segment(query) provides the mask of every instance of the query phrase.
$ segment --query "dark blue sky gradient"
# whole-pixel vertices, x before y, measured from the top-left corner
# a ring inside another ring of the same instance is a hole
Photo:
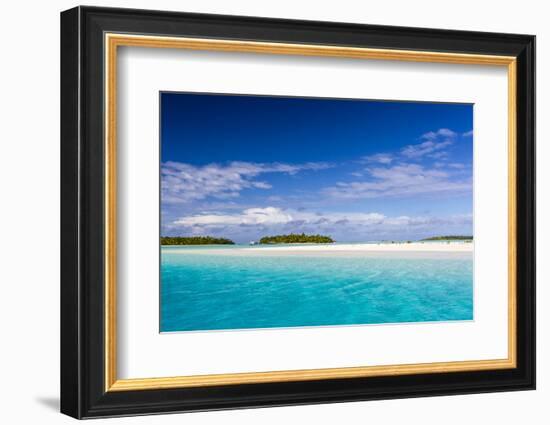
[[[312,98],[162,93],[162,159],[197,164],[232,161],[271,162],[299,162],[353,159],[362,156],[400,148],[405,143],[413,143],[418,136],[434,129],[449,128],[457,132],[466,132],[472,129],[472,105],[407,102],[397,102]]]

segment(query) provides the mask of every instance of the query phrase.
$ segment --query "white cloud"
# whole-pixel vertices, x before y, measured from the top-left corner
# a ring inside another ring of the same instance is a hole
[[[458,194],[471,192],[472,186],[471,178],[458,180],[456,174],[465,168],[464,164],[456,163],[446,164],[449,157],[447,148],[455,142],[458,136],[456,132],[446,128],[442,128],[435,131],[430,131],[420,136],[421,143],[408,145],[395,154],[381,153],[363,157],[362,160],[371,164],[368,168],[349,173],[361,181],[341,182],[324,189],[323,193],[334,199],[362,199],[382,197],[401,197],[426,194]],[[425,157],[435,161],[431,168],[418,164],[416,163]]]
[[[472,137],[473,135],[473,130],[472,130],[462,133],[462,136],[465,137]]]
[[[214,163],[202,166],[198,166],[177,162],[169,161],[162,164],[161,171],[162,201],[166,203],[177,203],[200,200],[210,197],[221,199],[237,198],[242,190],[254,188],[267,190],[272,187],[269,183],[255,179],[262,174],[271,173],[283,173],[294,176],[298,172],[310,170],[315,171],[331,167],[329,163],[319,162],[311,162],[300,164],[234,162],[224,165]]]
[[[450,174],[440,169],[427,169],[418,164],[406,164],[402,163],[388,168],[380,167],[365,169],[371,179],[367,181],[341,182],[331,187],[326,188],[322,191],[330,197],[338,199],[360,199],[384,197],[409,196],[423,194],[453,194],[466,193],[472,189],[471,179],[458,181],[452,179]]]
[[[421,142],[416,144],[411,144],[404,147],[397,153],[379,153],[362,157],[360,161],[367,164],[390,165],[399,161],[418,161],[425,157],[438,161],[433,165],[437,168],[441,168],[444,164],[440,161],[448,160],[449,154],[447,148],[455,142],[458,136],[456,132],[446,128],[441,128],[436,131],[432,131],[422,134],[419,138]],[[350,173],[350,174],[356,177],[363,177],[365,173],[362,170]],[[466,137],[469,133],[463,133]]]
[[[436,131],[432,131],[425,133],[421,136],[422,139],[433,140],[437,140],[442,137],[445,138],[453,138],[457,136],[456,132],[446,128],[442,128]]]
[[[423,141],[421,143],[407,146],[401,150],[401,154],[407,158],[412,159],[417,159],[427,155],[433,158],[442,158],[444,155],[441,151],[452,144],[456,138],[457,134],[454,131],[444,128],[435,131],[431,131],[424,134],[419,138]]]
[[[394,159],[392,155],[387,153],[380,153],[372,155],[366,156],[365,156],[361,159],[368,163],[390,164]]]
[[[375,235],[396,235],[411,232],[434,232],[438,229],[444,231],[461,226],[471,226],[472,218],[471,214],[445,217],[421,216],[414,217],[404,216],[389,217],[377,212],[362,213],[352,212],[344,212],[320,213],[277,208],[272,206],[264,208],[249,208],[237,213],[207,213],[184,216],[175,221],[174,225],[185,233],[202,234],[238,235],[244,233],[258,237],[268,233],[283,232],[304,232],[323,233],[344,236],[345,239],[361,237],[367,240]]]
[[[434,152],[426,156],[429,157],[429,158],[437,160],[448,160],[449,156],[449,153],[446,151],[437,151],[439,152]]]
[[[461,163],[451,163],[447,165],[451,168],[458,169],[463,169],[465,168],[465,164]]]
[[[264,189],[271,189],[272,187],[273,186],[266,182],[254,182],[254,186],[255,188]]]
[[[174,224],[185,226],[237,225],[264,225],[296,223],[305,224],[319,224],[320,222],[326,224],[334,224],[342,221],[366,224],[366,223],[373,224],[378,223],[384,219],[384,215],[377,213],[337,213],[323,214],[304,211],[290,210],[286,210],[279,208],[270,206],[265,208],[252,208],[246,209],[239,213],[233,214],[200,214],[182,217],[175,221]]]
[[[185,217],[176,220],[174,224],[178,225],[189,226],[230,225],[247,225],[270,224],[283,224],[292,221],[292,216],[279,208],[273,207],[267,207],[265,208],[249,208],[237,214],[202,214]]]

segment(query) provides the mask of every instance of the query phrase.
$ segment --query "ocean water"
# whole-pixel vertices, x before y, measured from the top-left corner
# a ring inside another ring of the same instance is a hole
[[[283,256],[251,256],[242,251],[237,255],[208,254],[219,247],[162,247],[161,252],[161,283],[160,332],[291,327],[350,325],[414,322],[473,320],[473,261],[470,255],[449,256],[424,255],[420,258],[406,258],[377,256],[369,257]],[[228,249],[247,249],[236,247]]]

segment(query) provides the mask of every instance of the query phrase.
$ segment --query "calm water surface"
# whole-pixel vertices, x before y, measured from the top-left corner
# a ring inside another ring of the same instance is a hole
[[[443,257],[402,258],[396,257],[353,258],[317,256],[250,256],[242,252],[237,255],[208,254],[209,250],[215,250],[221,247],[193,247],[191,254],[189,247],[161,247],[161,332],[285,327],[347,325],[458,320],[471,320],[473,316],[473,261],[470,255],[460,255],[455,258]],[[228,249],[246,249],[238,246]]]

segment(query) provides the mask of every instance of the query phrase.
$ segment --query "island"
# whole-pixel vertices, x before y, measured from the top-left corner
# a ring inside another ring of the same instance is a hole
[[[420,240],[423,241],[450,241],[454,240],[463,241],[471,241],[473,240],[473,236],[453,235],[448,235],[444,236],[436,236],[423,239]]]
[[[330,236],[318,235],[307,235],[303,233],[298,234],[290,233],[292,234],[269,236],[265,236],[260,239],[259,244],[281,244],[304,243],[317,243],[321,244],[334,243],[334,240]]]
[[[161,236],[160,240],[162,245],[232,245],[235,243],[231,240],[226,238],[219,238],[208,236],[200,236],[184,237],[176,236],[178,237]]]

